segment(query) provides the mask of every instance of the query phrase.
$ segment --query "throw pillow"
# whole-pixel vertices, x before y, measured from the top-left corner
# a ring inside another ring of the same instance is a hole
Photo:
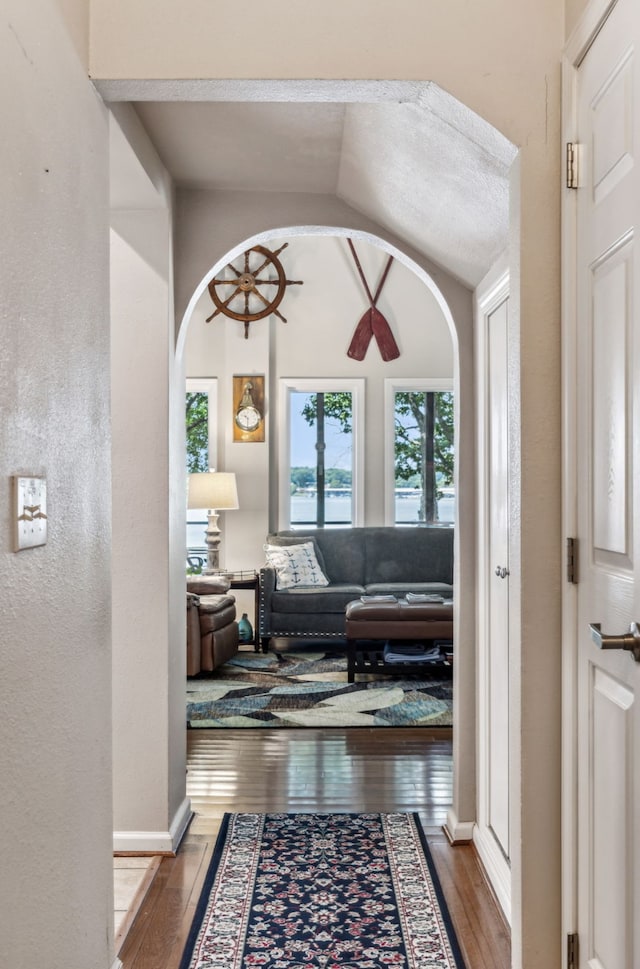
[[[279,533],[268,534],[266,540],[266,544],[280,547],[312,543],[320,570],[328,577],[328,571],[326,567],[323,555],[318,543],[314,537],[307,534],[303,534],[294,535]]]
[[[316,587],[325,586],[329,584],[328,580],[320,568],[316,556],[313,542],[307,542],[295,545],[285,546],[265,545],[266,560],[268,565],[274,568],[276,572],[276,588],[283,589],[299,586]]]

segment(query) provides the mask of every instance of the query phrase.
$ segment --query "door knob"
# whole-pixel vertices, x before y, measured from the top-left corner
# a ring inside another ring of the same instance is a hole
[[[505,578],[509,574],[509,570],[504,567],[497,566],[495,570],[495,575],[500,578]]]
[[[590,623],[589,626],[592,640],[597,647],[601,649],[620,649],[632,652],[636,662],[640,662],[640,629],[638,623],[634,621],[630,623],[628,633],[620,635],[606,635],[601,632],[601,623]]]

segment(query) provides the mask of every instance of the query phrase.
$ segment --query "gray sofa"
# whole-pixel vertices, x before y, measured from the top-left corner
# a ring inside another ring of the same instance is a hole
[[[347,603],[364,595],[394,594],[399,597],[408,592],[441,594],[446,598],[453,596],[453,528],[433,526],[330,528],[277,532],[266,537],[268,545],[289,545],[312,540],[319,563],[330,583],[325,587],[298,586],[284,589],[276,588],[276,571],[271,567],[263,567],[260,574],[259,633],[262,650],[266,653],[271,637],[342,640],[345,636],[345,610]]]

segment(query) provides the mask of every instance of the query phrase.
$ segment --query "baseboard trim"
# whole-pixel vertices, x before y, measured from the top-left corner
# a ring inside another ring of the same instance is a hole
[[[116,958],[112,965],[111,969],[124,969],[123,964],[120,959],[116,957]]]
[[[175,854],[193,816],[190,799],[185,798],[175,815],[168,831],[113,831],[113,852],[121,854]]]
[[[449,809],[447,813],[447,818],[443,828],[446,835],[452,845],[461,844],[468,844],[473,840],[473,836],[475,825],[475,821],[461,822],[458,818],[453,809]]]
[[[477,826],[474,832],[473,841],[487,880],[508,924],[511,925],[511,874],[509,864],[490,829],[483,829]]]

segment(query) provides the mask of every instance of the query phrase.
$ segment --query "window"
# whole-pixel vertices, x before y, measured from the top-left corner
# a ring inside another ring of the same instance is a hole
[[[450,381],[390,380],[385,382],[385,399],[387,424],[386,447],[386,521],[391,524],[452,524],[454,519],[455,494],[454,489],[454,400]]]
[[[362,457],[364,380],[285,380],[281,382],[281,412],[286,415],[286,431],[281,451],[280,476],[280,527],[325,527],[350,526],[360,523],[362,514]]]
[[[200,472],[215,469],[217,460],[216,439],[217,379],[213,378],[187,378],[186,383],[185,412],[186,434],[186,473]],[[187,510],[187,548],[202,548],[204,544],[204,533],[207,523],[200,510]]]

